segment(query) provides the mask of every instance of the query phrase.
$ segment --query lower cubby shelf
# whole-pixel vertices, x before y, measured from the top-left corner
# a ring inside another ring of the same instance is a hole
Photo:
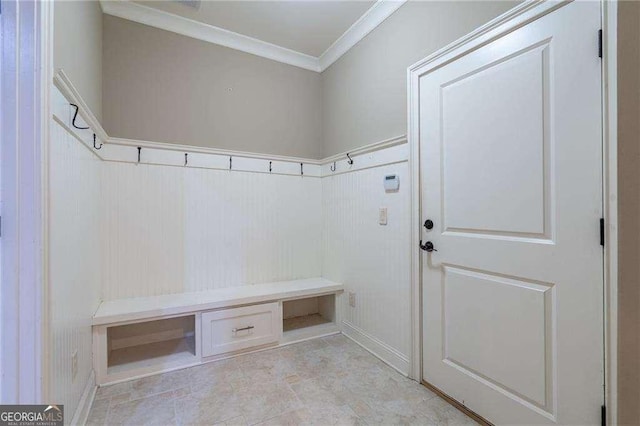
[[[169,340],[134,346],[115,350],[110,352],[109,356],[107,373],[111,374],[142,369],[154,366],[172,365],[180,363],[188,363],[197,361],[195,345],[195,336],[191,335],[183,338]]]
[[[339,329],[336,322],[335,294],[328,295],[292,300],[283,302],[283,334],[282,343],[285,344],[339,332]]]
[[[283,332],[287,332],[310,327],[314,327],[320,325],[329,324],[333,322],[331,319],[328,319],[318,313],[303,316],[288,318],[283,320]]]
[[[191,315],[116,326],[107,328],[107,375],[120,375],[130,371],[137,371],[160,370],[172,366],[193,363],[198,361],[196,346],[196,315]]]

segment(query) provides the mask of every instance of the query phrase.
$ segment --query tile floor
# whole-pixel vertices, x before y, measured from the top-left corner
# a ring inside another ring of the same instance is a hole
[[[221,361],[105,387],[99,388],[88,421],[89,425],[188,425],[363,425],[367,424],[388,425],[402,424],[429,425],[475,425],[476,423],[430,391],[400,374],[342,335],[336,335]]]

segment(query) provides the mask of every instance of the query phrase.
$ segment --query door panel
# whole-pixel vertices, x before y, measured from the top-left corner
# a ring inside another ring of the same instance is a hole
[[[450,266],[444,266],[444,302],[443,310],[444,332],[444,349],[443,360],[467,374],[490,382],[494,385],[541,406],[545,405],[547,387],[550,383],[552,368],[547,368],[547,357],[551,355],[550,339],[552,327],[549,308],[552,301],[552,286],[523,280],[519,280]],[[477,301],[490,301],[488,306],[480,305]]]
[[[422,254],[423,318],[423,379],[496,424],[598,424],[603,397],[603,299],[603,253],[599,241],[598,223],[602,213],[601,164],[600,60],[596,51],[600,14],[598,2],[573,2],[471,51],[462,53],[454,60],[419,76],[419,117],[422,218],[434,221],[433,230],[423,230],[423,239],[432,241],[437,251]]]
[[[493,63],[441,86],[443,170],[443,216],[445,231],[488,233],[507,235],[544,235],[546,210],[545,195],[545,147],[548,143],[548,133],[544,130],[547,115],[548,81],[543,78],[548,68],[548,44],[519,52],[507,59],[501,58]],[[464,124],[459,123],[464,116]]]

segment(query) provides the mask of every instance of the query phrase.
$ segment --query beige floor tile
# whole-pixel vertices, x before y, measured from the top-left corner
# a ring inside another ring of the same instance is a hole
[[[310,424],[311,420],[311,415],[308,409],[304,408],[284,413],[261,422],[256,425],[263,426],[289,426],[306,425]]]
[[[475,422],[426,388],[400,374],[344,336],[335,335],[198,366],[101,388],[97,392],[88,423],[92,425],[118,424],[199,425],[219,425],[232,426],[260,424],[267,425],[414,425],[475,425]]]
[[[239,367],[243,376],[243,380],[233,380],[233,386],[237,389],[254,386],[255,383],[283,380],[290,376],[297,374],[291,362],[283,358],[279,350],[268,350],[238,357]]]
[[[98,389],[96,393],[95,400],[108,399],[114,396],[129,393],[131,390],[131,382],[124,382],[111,385],[103,386]]]
[[[341,379],[336,377],[318,377],[311,379],[305,380],[291,386],[292,389],[305,406],[311,408],[327,408],[347,405],[353,396],[346,387]]]
[[[321,339],[313,339],[295,344],[289,345],[283,347],[278,349],[281,355],[285,357],[289,357],[302,355],[316,350],[323,349],[328,347],[328,343]]]
[[[110,403],[108,397],[107,399],[95,400],[91,408],[87,421],[87,425],[93,426],[104,425],[106,421],[107,416]]]
[[[238,392],[243,409],[243,415],[249,424],[254,424],[287,412],[303,408],[303,405],[296,395],[285,381],[277,381],[273,382],[256,383],[252,386],[244,388]]]
[[[194,392],[202,388],[210,387],[214,387],[220,384],[244,383],[246,380],[239,363],[236,358],[232,359],[227,359],[209,363],[191,368],[187,370],[189,377],[190,387]]]
[[[215,386],[207,389],[203,388],[185,397],[176,399],[176,408],[177,424],[182,425],[211,425],[236,419],[243,423],[245,419],[242,419],[243,411],[242,401],[239,396],[230,385],[219,384]]]
[[[170,391],[163,393],[154,395],[149,397],[127,402],[110,407],[107,419],[106,424],[111,425],[175,425],[175,417],[174,392]]]
[[[313,409],[305,408],[285,413],[257,424],[261,426],[295,426],[299,425],[322,426],[354,426],[365,425],[364,421],[357,416],[349,406],[337,406],[320,409]]]
[[[188,369],[183,369],[162,374],[150,376],[135,380],[131,384],[131,400],[137,399],[173,390],[188,387],[190,386],[190,374]]]
[[[219,423],[217,423],[213,426],[246,426],[247,424],[246,420],[241,416]]]

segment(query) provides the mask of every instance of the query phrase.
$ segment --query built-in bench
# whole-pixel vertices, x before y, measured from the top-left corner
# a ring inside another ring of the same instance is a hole
[[[282,345],[339,332],[336,304],[336,296],[343,292],[343,285],[321,278],[308,279],[240,286],[207,291],[115,300],[101,303],[93,319],[94,367],[98,384],[105,384],[186,367],[268,347]]]

